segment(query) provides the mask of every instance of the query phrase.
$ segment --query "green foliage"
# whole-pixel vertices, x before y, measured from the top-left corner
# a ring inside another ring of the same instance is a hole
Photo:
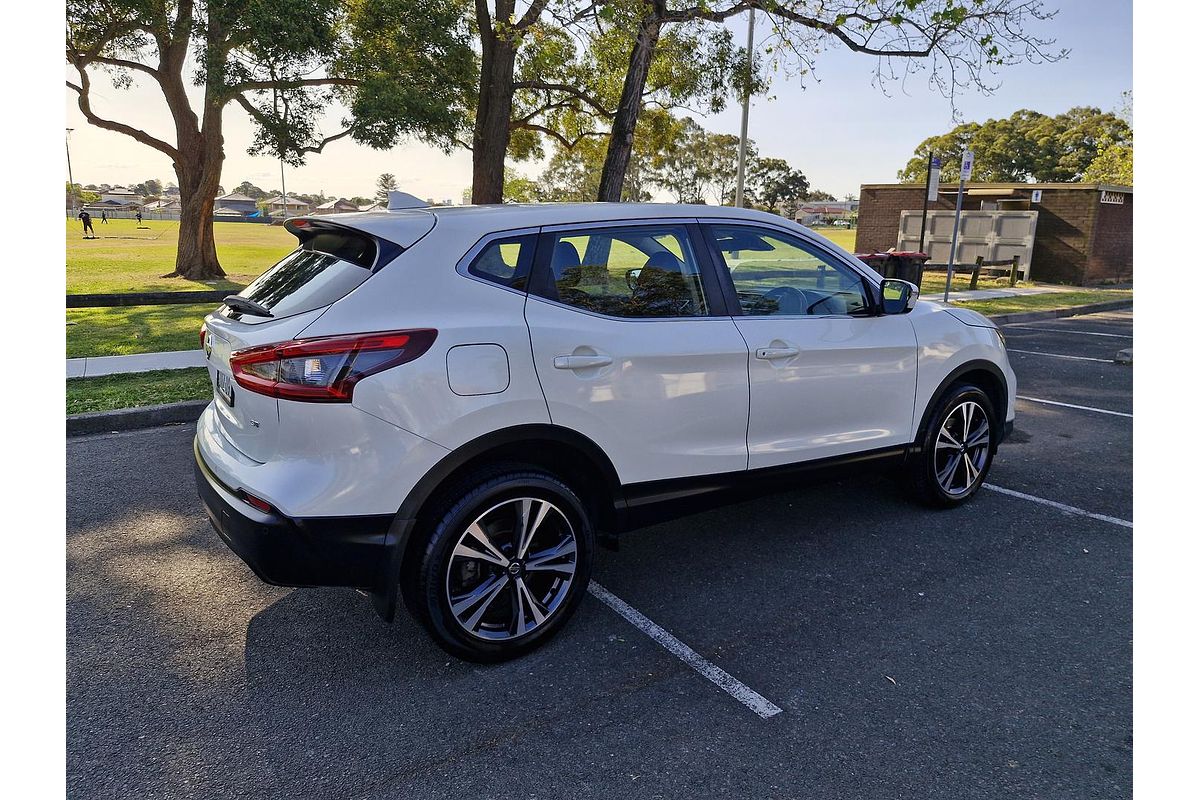
[[[917,183],[924,182],[927,159],[930,152],[941,157],[943,175],[957,175],[963,150],[972,149],[976,155],[972,180],[998,182],[1071,182],[1081,180],[1103,148],[1132,146],[1132,128],[1115,113],[1101,112],[1098,108],[1078,107],[1053,117],[1029,110],[1019,110],[1007,119],[961,124],[945,134],[928,138],[918,145],[914,156],[897,175],[902,181]]]
[[[81,70],[98,67],[107,71],[118,89],[130,86],[138,64],[157,69],[161,47],[186,48],[196,61],[192,82],[206,89],[205,103],[218,110],[230,102],[239,102],[257,124],[250,153],[275,155],[296,166],[334,138],[319,129],[319,119],[335,101],[350,112],[343,122],[353,139],[375,148],[389,148],[409,136],[449,149],[469,121],[475,62],[462,0],[211,0],[196,4],[143,0],[67,0],[67,59]]]
[[[1103,146],[1095,159],[1089,164],[1082,177],[1082,181],[1092,183],[1104,183],[1133,186],[1133,145],[1110,143]]]
[[[391,173],[384,173],[379,176],[376,183],[377,188],[375,196],[375,200],[386,205],[388,201],[388,192],[397,190],[398,187],[395,175]]]

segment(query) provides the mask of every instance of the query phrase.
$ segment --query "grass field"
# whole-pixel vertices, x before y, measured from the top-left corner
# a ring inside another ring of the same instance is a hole
[[[1131,300],[1134,292],[1126,290],[1080,290],[1082,291],[1058,292],[982,300],[956,302],[954,305],[975,310],[986,315],[993,315],[1033,311],[1062,309],[1117,300]]]
[[[199,348],[199,331],[204,315],[214,308],[213,304],[173,305],[72,309],[66,311],[66,319],[69,324],[66,329],[67,358],[105,356],[194,349]]]
[[[177,244],[178,221],[145,221],[141,230],[135,220],[112,220],[106,225],[93,220],[98,239],[83,239],[81,224],[76,220],[66,220],[66,284],[68,293],[107,293],[227,289],[238,290],[294,248],[295,239],[281,227],[262,224],[218,222],[214,224],[218,256],[227,276],[225,280],[209,283],[159,277],[173,271]]]
[[[66,414],[112,410],[206,398],[212,396],[212,388],[207,370],[202,368],[175,370],[163,370],[144,373],[70,379],[66,380]]]

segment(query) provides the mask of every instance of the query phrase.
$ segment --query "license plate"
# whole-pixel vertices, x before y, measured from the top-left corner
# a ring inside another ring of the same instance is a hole
[[[216,373],[215,386],[217,394],[231,407],[234,405],[234,394],[231,375],[218,371]]]

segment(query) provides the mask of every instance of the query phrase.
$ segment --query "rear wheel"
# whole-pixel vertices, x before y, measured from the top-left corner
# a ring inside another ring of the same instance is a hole
[[[940,507],[955,507],[970,499],[982,484],[992,463],[1000,430],[991,401],[980,388],[971,384],[959,384],[952,387],[939,402],[924,433],[921,453],[909,468],[910,485],[919,499],[928,504]]]
[[[454,655],[475,661],[498,661],[522,655],[548,640],[564,625],[581,600],[590,576],[594,534],[582,504],[572,488],[548,472],[515,466],[481,473],[463,482],[456,501],[449,502],[434,522],[415,577],[414,610],[438,643]]]

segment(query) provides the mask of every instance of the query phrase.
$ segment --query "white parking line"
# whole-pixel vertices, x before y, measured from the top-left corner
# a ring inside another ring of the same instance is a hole
[[[1087,511],[1076,507],[987,483],[983,483],[982,487],[996,492],[1048,506],[1073,515],[1082,516],[1120,526],[1133,529],[1133,522],[1110,516]]]
[[[1036,351],[1032,351],[1007,348],[1007,352],[1011,353],[1028,354],[1056,358],[1074,360],[1079,360],[1104,363],[1114,363],[1112,359],[1106,359],[1068,355],[1062,354],[1047,353]]]
[[[1103,332],[1074,330],[1054,328],[1039,326],[1033,326],[1022,324],[1010,324],[1003,327],[1019,328],[1017,329],[1037,331],[1083,335],[1128,339],[1133,340],[1133,335],[1118,334]]]
[[[1128,418],[1134,417],[1131,413],[1121,412],[1049,400],[1017,395],[1017,399],[1030,402],[1075,409]]]
[[[782,709],[745,685],[719,667],[713,664],[661,627],[596,582],[591,580],[587,591],[603,602],[633,625],[696,671],[764,719],[781,713]]]

